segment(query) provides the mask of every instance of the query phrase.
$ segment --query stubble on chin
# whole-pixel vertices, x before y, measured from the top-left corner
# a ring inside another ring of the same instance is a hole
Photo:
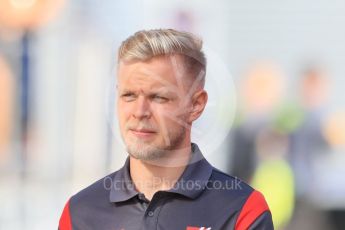
[[[167,154],[172,150],[176,150],[180,144],[181,144],[184,139],[185,135],[185,131],[182,127],[181,129],[172,135],[168,136],[169,142],[170,143],[163,143],[160,145],[152,143],[145,142],[141,140],[137,139],[133,139],[129,140],[126,141],[126,147],[128,154],[136,159],[149,161],[156,160],[166,157]]]
[[[135,141],[131,140],[128,144],[126,144],[127,151],[131,157],[132,157],[136,159],[148,161],[153,160],[159,159],[163,157],[164,157],[166,151],[165,149],[156,147],[151,144],[145,143],[139,140]]]

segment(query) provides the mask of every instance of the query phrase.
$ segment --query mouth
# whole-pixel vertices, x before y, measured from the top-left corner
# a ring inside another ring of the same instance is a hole
[[[155,133],[156,135],[156,132],[152,130],[146,129],[130,129],[131,133],[138,137],[144,138],[146,137],[150,137],[154,135]]]

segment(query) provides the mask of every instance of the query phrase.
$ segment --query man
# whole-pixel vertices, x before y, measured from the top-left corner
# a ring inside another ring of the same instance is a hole
[[[203,157],[197,145],[191,142],[191,124],[202,114],[207,102],[207,93],[204,89],[206,66],[206,60],[202,49],[202,41],[192,34],[168,29],[139,31],[122,43],[118,55],[118,100],[117,105],[120,128],[129,156],[123,168],[93,184],[75,195],[67,203],[60,219],[59,230],[111,229],[115,230],[158,229],[213,229],[273,229],[270,211],[262,195],[244,183],[213,168]]]

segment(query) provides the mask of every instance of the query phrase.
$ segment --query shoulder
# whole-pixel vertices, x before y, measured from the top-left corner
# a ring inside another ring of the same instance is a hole
[[[75,213],[82,212],[90,208],[107,205],[109,204],[109,198],[110,190],[112,186],[113,179],[118,172],[118,170],[98,180],[70,197],[66,204],[65,209],[72,215]]]
[[[262,194],[240,179],[227,174],[215,168],[214,167],[210,179],[211,187],[212,191],[215,195],[215,199],[219,199],[223,205],[227,203],[231,205],[235,212],[235,219],[234,223],[235,229],[251,229],[252,226],[257,226],[261,225],[270,226],[266,229],[273,229],[272,224],[272,220],[270,211],[264,196]]]
[[[102,178],[83,189],[74,195],[70,198],[70,206],[72,206],[75,208],[81,205],[85,204],[89,205],[93,203],[98,203],[109,202],[109,196],[110,190],[112,186],[113,180],[118,171],[116,171]]]
[[[229,175],[214,167],[210,179],[210,184],[208,188],[215,190],[219,190],[224,196],[234,196],[235,199],[239,199],[243,200],[243,204],[240,208],[249,207],[245,205],[253,204],[258,205],[258,204],[263,205],[268,207],[264,197],[261,193],[239,178]]]
[[[209,188],[218,192],[219,193],[218,195],[223,194],[221,195],[228,196],[232,196],[237,199],[245,199],[250,196],[250,195],[254,190],[252,187],[242,180],[240,178],[229,175],[223,172],[218,169],[213,167],[211,175],[209,181]]]
[[[93,210],[97,209],[101,209],[109,205],[109,194],[111,186],[112,180],[115,176],[118,171],[115,172],[104,177],[93,183],[87,187],[83,189],[71,197],[66,203],[60,218],[59,223],[59,230],[71,230],[73,223],[77,223],[81,219],[83,219],[79,217],[87,218],[91,218],[93,214]]]
[[[75,224],[79,225],[81,220],[92,218],[94,214],[94,210],[101,210],[109,206],[109,196],[112,180],[115,176],[118,171],[117,171],[102,178],[83,189],[71,197],[66,203],[60,218],[59,223],[59,230],[71,230],[73,225]]]

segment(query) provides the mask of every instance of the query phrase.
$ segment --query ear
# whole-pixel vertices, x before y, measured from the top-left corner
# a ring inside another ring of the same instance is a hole
[[[208,95],[206,91],[202,89],[202,90],[197,91],[193,96],[192,99],[192,107],[190,111],[189,117],[189,121],[190,123],[194,121],[199,118],[199,117],[202,113],[206,105],[208,99]]]

